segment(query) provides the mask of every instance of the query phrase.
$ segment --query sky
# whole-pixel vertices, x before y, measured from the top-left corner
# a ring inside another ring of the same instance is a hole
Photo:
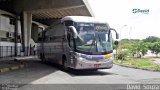
[[[110,27],[114,28],[118,31],[120,35],[120,39],[128,38],[129,39],[143,39],[149,36],[155,36],[160,37],[160,0],[88,0],[88,1],[93,12],[95,17],[102,19],[108,22],[110,26]],[[149,10],[148,14],[140,13],[133,13],[133,9]]]

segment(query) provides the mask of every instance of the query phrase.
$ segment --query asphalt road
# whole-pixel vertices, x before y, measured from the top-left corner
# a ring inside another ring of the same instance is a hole
[[[4,86],[8,84],[13,84],[17,85],[22,89],[24,90],[27,85],[33,85],[37,87],[44,85],[50,85],[45,87],[53,86],[56,88],[52,90],[55,90],[60,87],[62,89],[61,90],[65,89],[71,85],[73,86],[73,84],[78,86],[79,88],[85,87],[91,87],[88,90],[98,90],[96,89],[100,87],[106,88],[106,85],[118,84],[116,85],[123,84],[120,86],[127,84],[140,84],[138,83],[147,84],[160,84],[160,72],[155,72],[142,70],[129,68],[119,66],[115,65],[110,69],[104,69],[96,71],[75,71],[71,70],[70,72],[66,72],[62,71],[60,67],[53,64],[44,64],[39,61],[35,60],[31,61],[27,61],[28,65],[28,66],[19,70],[16,70],[8,72],[0,73],[0,84],[3,84]],[[76,90],[81,90],[83,89],[79,89],[75,86],[73,89],[71,89],[69,90],[75,90],[75,87],[78,89]],[[68,84],[69,86],[58,86],[61,85],[67,85]],[[93,85],[97,87],[93,89],[92,87]],[[88,86],[88,85],[92,85],[92,86]],[[102,85],[104,85],[103,86],[99,86]],[[27,90],[29,88],[25,89]],[[103,87],[104,86],[105,84],[105,87]],[[108,90],[110,89],[105,89]]]

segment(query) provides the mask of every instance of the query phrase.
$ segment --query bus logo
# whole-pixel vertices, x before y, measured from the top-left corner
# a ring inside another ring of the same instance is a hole
[[[142,9],[144,10],[140,9],[132,9],[132,13],[136,14],[136,13],[149,14],[149,9]]]

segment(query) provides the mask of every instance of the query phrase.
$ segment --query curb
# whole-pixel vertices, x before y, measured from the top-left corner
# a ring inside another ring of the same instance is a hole
[[[144,68],[139,68],[130,66],[119,64],[115,64],[115,63],[113,64],[118,65],[124,67],[130,68],[143,70],[156,72],[160,72],[160,70],[155,70]]]
[[[23,64],[21,64],[19,65],[10,67],[0,68],[0,73],[9,71],[14,70],[20,69],[25,67],[27,65]]]

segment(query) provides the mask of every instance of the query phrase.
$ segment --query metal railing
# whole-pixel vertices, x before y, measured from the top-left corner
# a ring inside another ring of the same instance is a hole
[[[14,52],[15,48],[16,47],[10,46],[0,46],[0,58],[7,57],[11,57],[15,56],[15,50]]]
[[[0,46],[0,58],[11,57],[20,56],[18,57],[23,56],[28,56],[28,52],[30,51],[30,55],[35,55],[38,53],[34,53],[36,52],[31,48],[27,47],[25,47],[25,52],[23,51],[22,46],[18,46],[17,49],[16,53],[18,54],[16,56],[15,53],[15,46]]]

